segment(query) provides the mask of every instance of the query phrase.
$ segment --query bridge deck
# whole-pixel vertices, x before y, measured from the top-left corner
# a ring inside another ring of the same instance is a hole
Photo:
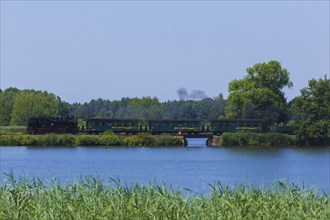
[[[212,133],[202,133],[198,134],[190,135],[184,134],[183,137],[186,138],[209,138],[213,136]]]

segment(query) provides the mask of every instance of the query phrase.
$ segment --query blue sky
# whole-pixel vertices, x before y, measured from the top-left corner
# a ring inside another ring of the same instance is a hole
[[[185,88],[190,92],[194,90],[202,90],[210,97],[214,97],[221,93],[228,96],[228,83],[234,79],[242,78],[246,73],[246,68],[252,66],[256,63],[277,60],[289,71],[294,87],[286,92],[288,100],[300,94],[300,89],[306,87],[309,79],[322,77],[329,72],[329,1],[273,1],[269,2],[263,1],[182,1],[178,2],[168,1],[123,1],[75,1],[65,2],[45,1],[1,1],[1,88],[16,87],[20,89],[46,90],[54,93],[69,102],[83,102],[98,98],[114,100],[126,97],[156,96],[162,101],[178,99],[177,89]]]

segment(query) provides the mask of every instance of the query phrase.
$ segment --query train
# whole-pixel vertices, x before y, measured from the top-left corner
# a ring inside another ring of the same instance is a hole
[[[29,118],[27,128],[27,133],[30,134],[37,134],[56,133],[70,133],[75,134],[79,133],[79,130],[77,120],[72,116],[70,117],[33,117]]]
[[[126,134],[149,133],[153,135],[164,134],[177,134],[194,135],[205,134],[220,135],[225,132],[275,132],[293,134],[293,127],[289,125],[281,125],[267,126],[266,121],[261,119],[215,119],[204,121],[197,119],[159,119],[145,120],[117,118],[89,118],[85,120],[86,124],[79,129],[77,121],[74,117],[34,117],[29,119],[27,129],[27,133],[32,134],[59,133],[70,133],[75,134],[79,133],[98,134],[108,131],[118,134]]]

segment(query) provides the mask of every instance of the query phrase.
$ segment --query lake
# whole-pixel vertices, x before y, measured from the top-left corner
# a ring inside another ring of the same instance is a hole
[[[204,147],[191,143],[193,147],[181,148],[102,148],[79,147],[75,148],[56,147],[52,148],[0,147],[1,165],[1,178],[7,178],[3,173],[13,172],[16,177],[37,177],[45,181],[55,177],[62,181],[68,181],[88,175],[98,176],[102,179],[115,178],[119,177],[122,183],[137,182],[141,184],[147,184],[156,180],[174,188],[187,188],[198,193],[204,193],[209,191],[209,185],[220,181],[222,185],[234,186],[241,183],[257,185],[269,185],[275,180],[286,180],[290,183],[294,182],[299,185],[316,187],[322,192],[330,193],[330,158],[329,147],[290,148],[232,147],[214,148]]]

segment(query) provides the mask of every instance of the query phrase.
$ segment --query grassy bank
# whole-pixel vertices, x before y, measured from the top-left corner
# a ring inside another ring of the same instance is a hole
[[[0,219],[326,219],[330,218],[329,195],[320,195],[316,192],[299,188],[294,185],[287,185],[279,182],[269,189],[241,185],[235,188],[223,187],[219,184],[211,186],[209,195],[190,196],[178,190],[173,190],[163,185],[156,185],[142,186],[138,184],[123,187],[118,181],[106,182],[90,177],[84,180],[66,184],[56,182],[46,185],[37,179],[27,180],[16,180],[11,178],[0,185]]]
[[[3,135],[15,135],[26,134],[26,126],[0,126],[0,134]]]
[[[50,134],[35,136],[37,135],[0,135],[0,146],[127,146],[131,147],[138,146],[182,146],[182,140],[180,137],[165,135],[154,136],[147,134],[140,134],[132,136],[120,135],[116,135],[110,132],[107,132],[101,135],[82,135],[60,134]]]
[[[214,146],[269,146],[296,146],[297,144],[296,140],[294,135],[283,134],[279,133],[254,133],[250,132],[246,133],[242,132],[233,132],[229,133],[223,133],[220,137],[216,139],[217,143],[213,143]]]

